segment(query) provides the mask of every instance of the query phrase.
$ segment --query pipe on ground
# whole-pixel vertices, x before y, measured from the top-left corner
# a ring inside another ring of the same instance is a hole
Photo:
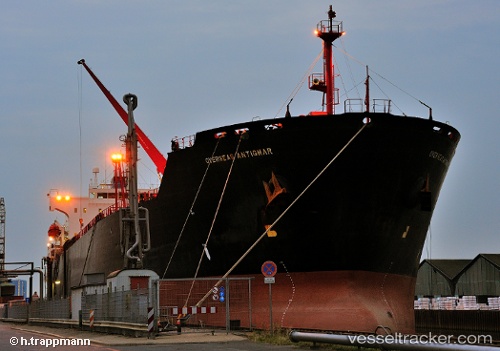
[[[491,346],[484,346],[465,344],[443,343],[450,340],[449,336],[445,335],[405,335],[397,333],[394,335],[354,335],[332,334],[316,333],[291,331],[288,338],[293,342],[305,341],[310,342],[326,343],[353,346],[359,346],[367,348],[372,348],[396,350],[421,350],[444,351],[448,350],[461,351],[500,351],[500,348]]]

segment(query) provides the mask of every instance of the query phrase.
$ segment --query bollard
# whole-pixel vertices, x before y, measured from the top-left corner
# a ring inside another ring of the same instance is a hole
[[[178,315],[177,321],[176,322],[177,334],[180,335],[181,333],[181,315]]]
[[[94,323],[94,310],[90,310],[89,322],[90,330],[93,331]]]
[[[154,333],[154,310],[152,307],[148,307],[148,338],[153,337]]]

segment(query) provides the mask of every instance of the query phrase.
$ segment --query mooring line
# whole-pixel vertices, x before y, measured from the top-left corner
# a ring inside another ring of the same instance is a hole
[[[204,182],[209,169],[211,163],[208,163],[200,184],[198,188],[190,208],[187,215],[184,223],[175,245],[171,255],[168,263],[163,274],[162,279],[164,279],[167,272],[172,261],[173,257],[180,242],[180,240],[182,236],[186,226],[189,219],[193,214],[193,209],[199,195],[201,189]],[[212,157],[214,156],[219,144],[220,138],[219,138],[212,153]]]
[[[241,262],[255,247],[267,234],[281,219],[288,211],[304,194],[341,154],[364,129],[364,128],[371,123],[365,123],[346,144],[319,173],[309,184],[292,202],[280,215],[256,240],[247,250],[236,262],[217,282],[213,287],[218,287]],[[195,306],[197,307],[201,307],[201,304],[212,294],[212,290],[210,290],[201,298]]]
[[[203,245],[204,248],[201,253],[199,261],[188,295],[186,299],[185,306],[187,306],[190,297],[197,277],[200,269],[203,257],[208,250],[207,248],[208,242],[211,236],[216,219],[218,215],[219,211],[227,186],[230,177],[232,172],[235,161],[237,157],[233,157],[231,164],[223,189],[221,193],[211,226],[205,242]],[[245,132],[240,135],[234,155],[237,155],[243,138],[245,134]]]

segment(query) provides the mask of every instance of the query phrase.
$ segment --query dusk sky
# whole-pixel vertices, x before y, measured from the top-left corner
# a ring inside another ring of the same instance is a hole
[[[449,123],[461,132],[462,137],[444,183],[431,223],[429,237],[421,258],[473,258],[480,253],[500,253],[500,117],[498,111],[500,75],[500,2],[496,0],[415,0],[346,0],[333,2],[296,0],[254,1],[162,1],[158,0],[8,1],[2,3],[0,14],[0,196],[5,199],[7,212],[6,235],[6,261],[34,261],[37,267],[46,253],[47,229],[55,219],[64,222],[63,215],[49,211],[47,194],[51,188],[85,197],[94,166],[100,168],[100,181],[112,173],[110,153],[121,149],[119,136],[126,133],[126,126],[77,61],[83,58],[119,102],[128,92],[137,94],[139,105],[135,112],[135,121],[165,156],[170,150],[170,139],[223,125],[284,115],[286,104],[321,51],[321,40],[313,35],[317,22],[327,19],[328,7],[331,3],[347,34],[333,44],[342,100],[362,95],[366,64],[373,79],[371,98],[391,98],[394,104],[393,114],[428,117],[428,110],[418,100],[432,107],[434,119]],[[306,82],[295,96],[290,108],[293,116],[321,109],[321,94],[308,91]],[[143,186],[155,186],[159,183],[153,164],[141,149],[140,182]],[[313,71],[321,72],[321,59]]]

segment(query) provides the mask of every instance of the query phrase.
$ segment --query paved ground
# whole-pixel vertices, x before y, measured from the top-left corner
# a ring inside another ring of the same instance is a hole
[[[137,345],[171,344],[194,343],[208,343],[213,342],[217,343],[224,342],[235,342],[248,340],[245,334],[228,334],[224,331],[215,331],[214,333],[208,330],[205,332],[198,331],[194,332],[184,328],[180,336],[175,331],[162,333],[154,338],[149,339],[145,337],[137,337],[137,338],[121,335],[84,331],[77,329],[47,327],[38,325],[32,325],[12,323],[4,323],[14,329],[28,331],[55,338],[71,338],[90,339],[92,344],[98,344],[112,346]]]
[[[43,326],[4,322],[0,322],[0,351],[17,351],[21,350],[34,351],[44,351],[57,346],[61,350],[102,351],[157,351],[161,350],[182,351],[202,350],[207,351],[289,351],[310,350],[310,345],[305,346],[296,344],[276,345],[251,341],[245,334],[228,334],[224,331],[212,331],[200,332],[185,328],[180,336],[175,331],[164,333],[152,339],[144,337],[134,337],[85,331],[77,329],[56,328]],[[85,342],[70,346],[62,343],[56,344],[57,339],[63,339],[59,342],[71,340],[78,342]]]

